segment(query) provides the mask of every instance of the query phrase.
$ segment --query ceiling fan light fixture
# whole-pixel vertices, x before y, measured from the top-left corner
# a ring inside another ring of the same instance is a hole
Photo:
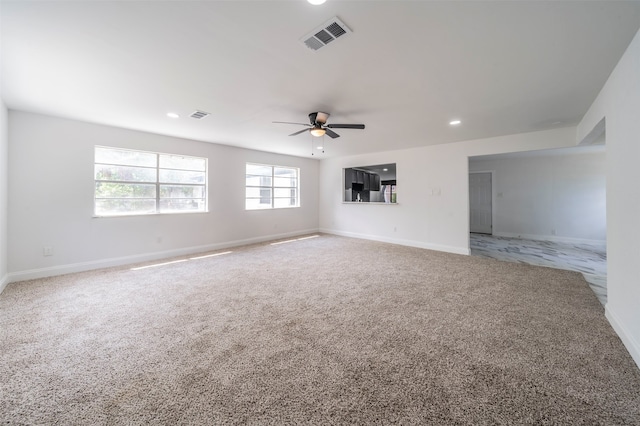
[[[333,130],[336,129],[365,129],[365,124],[350,124],[338,123],[326,124],[330,114],[322,112],[313,112],[308,114],[309,119],[309,123],[301,123],[291,122],[275,121],[272,123],[289,124],[305,126],[303,129],[288,135],[290,136],[294,136],[309,132],[314,137],[322,137],[325,135],[333,139],[341,137],[340,135]],[[314,145],[312,141],[312,153]]]
[[[323,136],[326,132],[326,130],[322,128],[316,127],[312,129],[311,128],[310,133],[315,137],[319,137]]]

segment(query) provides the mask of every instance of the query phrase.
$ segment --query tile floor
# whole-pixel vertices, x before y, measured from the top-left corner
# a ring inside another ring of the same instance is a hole
[[[471,233],[470,238],[471,255],[492,258],[505,261],[516,262],[581,272],[601,303],[605,306],[607,297],[606,284],[607,267],[606,258],[606,246],[602,244],[575,244],[502,237]]]

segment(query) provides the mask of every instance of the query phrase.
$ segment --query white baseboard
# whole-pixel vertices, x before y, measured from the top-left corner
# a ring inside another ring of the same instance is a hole
[[[9,283],[9,276],[10,275],[6,274],[0,280],[0,294],[1,294]]]
[[[640,369],[640,345],[633,337],[633,336],[626,332],[625,328],[622,325],[618,318],[614,313],[609,307],[609,303],[605,307],[605,316],[608,320],[614,330],[620,338],[638,367]]]
[[[4,286],[8,283],[78,272],[97,269],[131,264],[199,253],[258,243],[314,233],[319,232],[317,228],[286,233],[276,234],[265,236],[190,247],[121,257],[103,259],[77,263],[13,272],[9,273]]]
[[[377,241],[401,245],[426,249],[445,252],[457,254],[469,255],[471,251],[467,248],[464,248],[427,243],[419,241],[391,238],[381,236],[334,230],[331,229],[321,228],[319,232],[336,235],[355,238]]]
[[[598,240],[564,237],[552,235],[523,234],[504,232],[493,232],[493,235],[497,237],[515,238],[535,240],[544,241],[551,241],[555,242],[568,243],[596,245],[606,245],[606,240]]]

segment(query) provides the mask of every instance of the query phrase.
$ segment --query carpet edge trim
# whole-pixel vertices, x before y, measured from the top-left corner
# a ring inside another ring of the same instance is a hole
[[[284,233],[274,234],[259,237],[201,245],[163,251],[138,254],[120,257],[108,258],[41,268],[32,269],[7,273],[4,284],[0,283],[0,293],[7,284],[26,280],[42,278],[72,273],[130,264],[204,252],[208,251],[228,248],[286,238],[320,232],[317,228]]]
[[[319,232],[341,236],[377,241],[401,245],[432,250],[456,254],[470,255],[470,251],[469,248],[465,248],[428,243],[412,240],[398,239],[385,237],[374,235],[342,231],[325,228],[320,228]]]
[[[7,286],[9,284],[10,280],[9,274],[5,274],[0,281],[0,294],[2,294],[2,293]]]
[[[610,303],[605,306],[605,316],[614,330],[621,340],[639,369],[640,369],[640,344],[635,340],[631,334],[627,333],[622,323],[610,307]]]

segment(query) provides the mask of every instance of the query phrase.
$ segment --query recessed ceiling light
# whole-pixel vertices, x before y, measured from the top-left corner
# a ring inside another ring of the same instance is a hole
[[[169,112],[171,113],[167,113],[166,115],[171,118],[179,118],[179,115],[175,113]]]
[[[325,3],[326,0],[307,0],[310,4],[315,5],[320,5],[324,3]]]
[[[453,125],[457,125],[461,124],[461,120],[453,120],[448,123],[453,126]]]
[[[323,148],[323,146],[317,146],[318,151],[319,150],[322,150]]]

